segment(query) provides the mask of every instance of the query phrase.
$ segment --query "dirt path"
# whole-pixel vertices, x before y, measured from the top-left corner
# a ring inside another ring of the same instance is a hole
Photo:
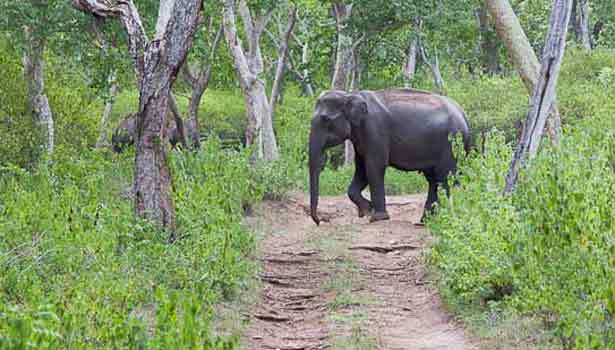
[[[424,269],[420,261],[421,248],[425,246],[429,238],[424,230],[412,224],[420,218],[424,199],[422,195],[388,197],[388,210],[392,220],[369,224],[366,218],[358,219],[354,206],[345,196],[321,198],[319,211],[322,217],[329,216],[330,222],[317,227],[305,212],[306,195],[298,194],[283,202],[268,202],[263,205],[258,216],[249,222],[264,233],[261,249],[263,287],[259,302],[252,312],[252,319],[244,343],[247,349],[309,350],[314,349],[474,349],[460,326],[454,323],[444,310],[434,290],[424,280]]]

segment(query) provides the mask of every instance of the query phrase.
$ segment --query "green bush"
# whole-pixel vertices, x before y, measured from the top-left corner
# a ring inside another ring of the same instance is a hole
[[[488,134],[484,155],[475,154],[460,166],[460,188],[454,188],[451,200],[444,200],[436,216],[428,223],[437,240],[430,254],[430,261],[439,273],[441,291],[449,304],[458,308],[488,305],[491,310],[505,309],[514,313],[534,315],[543,319],[547,328],[552,326],[564,347],[579,349],[605,349],[615,347],[615,223],[615,203],[611,194],[615,191],[615,92],[600,83],[613,59],[612,53],[594,63],[587,55],[571,53],[563,69],[580,70],[575,84],[566,79],[573,79],[564,72],[558,100],[566,123],[559,147],[553,147],[546,140],[541,151],[522,172],[515,193],[509,197],[501,196],[512,150],[502,133]],[[587,66],[579,65],[576,60],[588,60]]]
[[[6,41],[0,39],[0,75],[5,82],[15,82],[10,84],[6,83],[0,84],[0,141],[0,164],[6,164],[10,163],[25,167],[30,164],[35,157],[37,152],[35,146],[35,136],[33,131],[34,125],[32,118],[26,118],[26,89],[25,84],[22,78],[23,74],[20,59],[15,53],[11,51]]]
[[[245,256],[251,253],[254,245],[253,237],[240,224],[243,213],[243,203],[257,201],[260,195],[247,177],[247,152],[224,151],[216,139],[204,143],[204,149],[196,154],[175,154],[172,158],[178,224],[177,241],[168,244],[170,236],[133,217],[130,198],[131,155],[116,155],[98,151],[83,151],[79,158],[59,156],[50,168],[39,168],[34,175],[15,167],[2,167],[0,177],[0,292],[0,348],[48,349],[63,348],[86,349],[141,348],[165,349],[174,348],[231,348],[238,340],[234,338],[219,338],[211,332],[212,306],[222,298],[231,297],[254,268]]]
[[[58,64],[55,71],[46,70],[45,92],[48,97],[54,120],[55,142],[57,153],[68,152],[78,152],[83,148],[94,145],[98,132],[102,107],[98,108],[91,89],[75,74]],[[4,142],[0,143],[0,164],[12,164],[22,167],[30,167],[39,157],[42,151],[37,142],[35,127],[32,116],[27,113],[27,105],[26,88],[23,79],[22,67],[20,59],[15,51],[11,49],[5,41],[0,40],[0,74],[6,82],[10,83],[0,85],[0,139]]]

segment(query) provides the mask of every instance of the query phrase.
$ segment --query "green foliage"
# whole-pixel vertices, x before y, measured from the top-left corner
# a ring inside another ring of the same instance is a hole
[[[25,116],[26,112],[26,96],[25,83],[23,82],[22,75],[21,63],[18,56],[10,50],[10,47],[6,41],[0,39],[0,74],[6,81],[15,82],[11,84],[0,84],[0,140],[0,164],[6,164],[10,162],[26,167],[34,158],[35,148],[34,144],[35,140],[33,129],[34,128],[33,119]]]
[[[230,349],[238,340],[233,338],[219,338],[211,332],[212,305],[223,298],[232,296],[253,267],[244,256],[252,251],[254,238],[239,225],[243,214],[243,203],[258,201],[259,194],[246,176],[248,154],[222,150],[219,143],[213,139],[205,143],[203,151],[196,154],[177,154],[172,161],[175,178],[175,196],[179,228],[174,243],[169,243],[169,234],[159,231],[133,216],[130,198],[130,154],[120,157],[103,152],[83,151],[79,158],[69,157],[57,159],[49,169],[41,168],[34,175],[14,167],[2,167],[0,181],[0,263],[3,273],[0,277],[0,348],[142,348],[165,349],[171,348]]]
[[[586,349],[604,349],[614,347],[615,324],[613,320],[615,291],[614,207],[612,194],[615,189],[615,143],[613,111],[615,107],[613,91],[606,89],[601,83],[611,66],[613,57],[606,52],[598,52],[594,55],[571,51],[564,66],[557,97],[566,125],[560,146],[556,148],[545,142],[542,150],[523,172],[513,197],[503,197],[501,193],[512,150],[501,132],[489,133],[482,156],[476,153],[460,166],[460,187],[453,189],[452,200],[445,201],[429,225],[438,238],[429,259],[437,269],[443,294],[450,304],[458,308],[488,305],[491,310],[503,308],[517,313],[534,315],[542,318],[547,326],[552,325],[565,348]],[[572,115],[573,111],[581,111],[578,116]]]
[[[94,144],[98,133],[101,109],[96,103],[92,90],[73,72],[60,65],[56,65],[54,70],[46,70],[46,91],[54,118],[55,141],[58,152],[74,152],[80,149]],[[0,85],[0,137],[3,141],[0,146],[0,165],[12,164],[22,167],[29,167],[36,156],[41,151],[35,142],[33,117],[27,113],[27,106],[26,87],[23,81],[21,64],[19,58],[8,43],[0,39],[0,71],[7,80],[15,83]]]

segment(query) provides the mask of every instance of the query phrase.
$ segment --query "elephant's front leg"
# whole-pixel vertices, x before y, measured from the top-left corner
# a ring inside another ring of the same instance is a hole
[[[372,203],[363,197],[361,193],[368,184],[367,176],[363,160],[358,154],[355,159],[355,172],[351,183],[348,189],[348,195],[351,201],[357,206],[358,210],[358,216],[362,217],[369,214],[372,208]]]
[[[370,218],[370,222],[383,220],[387,220],[390,218],[386,210],[384,180],[386,166],[377,161],[366,162],[366,167],[372,203],[374,207],[374,212]]]

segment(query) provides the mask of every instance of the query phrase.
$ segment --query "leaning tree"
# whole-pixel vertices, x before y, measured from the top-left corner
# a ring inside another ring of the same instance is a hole
[[[505,185],[504,193],[511,193],[515,187],[520,169],[528,159],[534,156],[537,152],[542,136],[548,115],[555,100],[557,81],[565,48],[568,25],[570,17],[572,0],[554,0],[550,23],[550,27],[543,52],[540,70],[530,103],[530,107],[518,145],[510,166]]]
[[[90,14],[96,18],[116,18],[120,20],[128,38],[128,49],[134,64],[137,77],[137,85],[139,92],[139,109],[137,121],[136,153],[134,167],[134,206],[136,214],[172,231],[175,227],[175,212],[171,192],[171,175],[168,167],[164,125],[169,106],[169,96],[172,86],[192,44],[193,38],[201,17],[202,0],[161,0],[153,40],[148,40],[138,10],[132,0],[117,0],[114,4],[104,0],[73,0],[73,6],[82,11]]]

